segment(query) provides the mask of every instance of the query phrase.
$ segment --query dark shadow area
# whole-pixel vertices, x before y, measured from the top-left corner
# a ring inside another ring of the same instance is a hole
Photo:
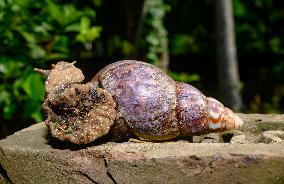
[[[15,117],[15,120],[5,120],[0,117],[0,140],[3,139],[4,139],[8,136],[11,135],[16,132],[22,129],[32,125],[36,123],[32,120],[28,120],[24,122],[25,121],[20,120],[20,118],[19,117]]]
[[[89,148],[87,147],[97,146],[108,143],[108,142],[119,143],[123,143],[127,142],[132,143],[136,143],[135,139],[136,140],[137,140],[137,143],[143,142],[147,142],[149,141],[144,140],[140,140],[138,137],[134,136],[130,136],[123,139],[118,140],[114,140],[114,138],[110,135],[106,135],[97,139],[92,142],[91,143],[78,145],[67,141],[61,141],[51,135],[51,134],[47,129],[46,134],[44,137],[47,141],[47,144],[51,145],[51,147],[55,149],[62,150],[68,149],[72,151],[77,151],[79,150]],[[191,136],[183,136],[185,137],[181,137],[169,140],[160,140],[162,141],[155,140],[150,141],[148,142],[154,143],[160,143],[167,142],[172,141],[170,142],[184,141],[192,143],[193,141],[193,137]],[[135,140],[130,141],[128,140],[132,138]]]
[[[185,142],[193,143],[193,136],[181,136],[175,141],[187,141]]]
[[[223,139],[223,142],[226,143],[230,143],[231,140],[234,135],[235,134],[229,133],[222,135]]]
[[[52,148],[62,150],[68,149],[72,151],[77,151],[82,149],[86,149],[87,147],[96,146],[103,144],[104,144],[111,141],[111,138],[108,136],[104,136],[90,143],[86,144],[82,144],[80,145],[65,141],[61,141],[51,135],[51,134],[47,129],[46,135],[43,137],[47,140],[47,144],[51,145]]]
[[[3,183],[4,184],[12,184],[12,182],[8,176],[7,172],[2,166],[0,162],[0,180],[1,184]]]

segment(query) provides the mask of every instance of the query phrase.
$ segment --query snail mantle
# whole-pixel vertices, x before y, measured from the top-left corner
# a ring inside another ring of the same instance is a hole
[[[236,183],[284,183],[284,115],[237,114],[245,123],[241,128],[230,132],[209,134],[200,136],[195,136],[190,140],[178,140],[169,142],[157,143],[144,142],[140,143],[128,142],[117,143],[113,142],[102,142],[95,145],[76,145],[59,141],[49,136],[47,128],[43,123],[39,123],[18,132],[0,141],[0,183],[123,183]]]

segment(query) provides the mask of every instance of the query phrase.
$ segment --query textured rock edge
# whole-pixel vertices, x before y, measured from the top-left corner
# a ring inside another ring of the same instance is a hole
[[[284,148],[283,144],[233,144],[215,143],[209,144],[203,143],[199,144],[182,142],[150,143],[104,143],[97,145],[89,145],[86,147],[76,147],[53,140],[48,137],[47,129],[43,123],[40,123],[18,132],[4,140],[0,140],[0,161],[2,169],[2,174],[3,182],[22,183],[198,183],[280,183],[284,183]],[[284,119],[283,115],[240,115],[246,122],[243,131],[257,131],[258,124],[262,123],[261,126],[268,127],[275,126],[280,130],[284,124]]]

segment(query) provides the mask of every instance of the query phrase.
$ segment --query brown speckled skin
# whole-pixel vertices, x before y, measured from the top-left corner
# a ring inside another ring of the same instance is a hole
[[[142,62],[124,60],[126,61],[120,61],[109,65],[100,71],[92,80],[92,82],[97,82],[99,86],[110,92],[114,98],[117,104],[117,118],[121,118],[125,119],[127,126],[132,133],[142,139],[151,140],[165,140],[177,137],[179,133],[177,121],[175,113],[176,103],[176,90],[175,81],[167,76],[167,75],[157,68],[149,64]]]
[[[187,84],[179,82],[176,83],[177,101],[177,105],[176,109],[179,127],[179,132],[180,130],[181,135],[190,135],[204,133],[207,131],[208,114],[207,99],[199,90],[192,86],[188,84]]]

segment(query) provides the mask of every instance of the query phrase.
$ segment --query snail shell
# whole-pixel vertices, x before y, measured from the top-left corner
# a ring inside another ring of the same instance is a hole
[[[107,66],[97,73],[89,83],[81,84],[84,79],[82,72],[74,66],[74,63],[60,62],[53,66],[51,70],[46,70],[34,69],[48,77],[45,85],[47,94],[43,105],[43,109],[47,117],[45,122],[53,135],[61,140],[67,140],[77,144],[86,144],[106,134],[111,136],[115,139],[123,138],[128,135],[132,135],[144,140],[168,140],[182,136],[204,134],[211,132],[219,132],[233,129],[242,125],[243,121],[229,109],[225,107],[218,101],[204,95],[197,89],[191,85],[175,81],[169,77],[159,69],[152,65],[138,61],[127,60],[115,62]]]

